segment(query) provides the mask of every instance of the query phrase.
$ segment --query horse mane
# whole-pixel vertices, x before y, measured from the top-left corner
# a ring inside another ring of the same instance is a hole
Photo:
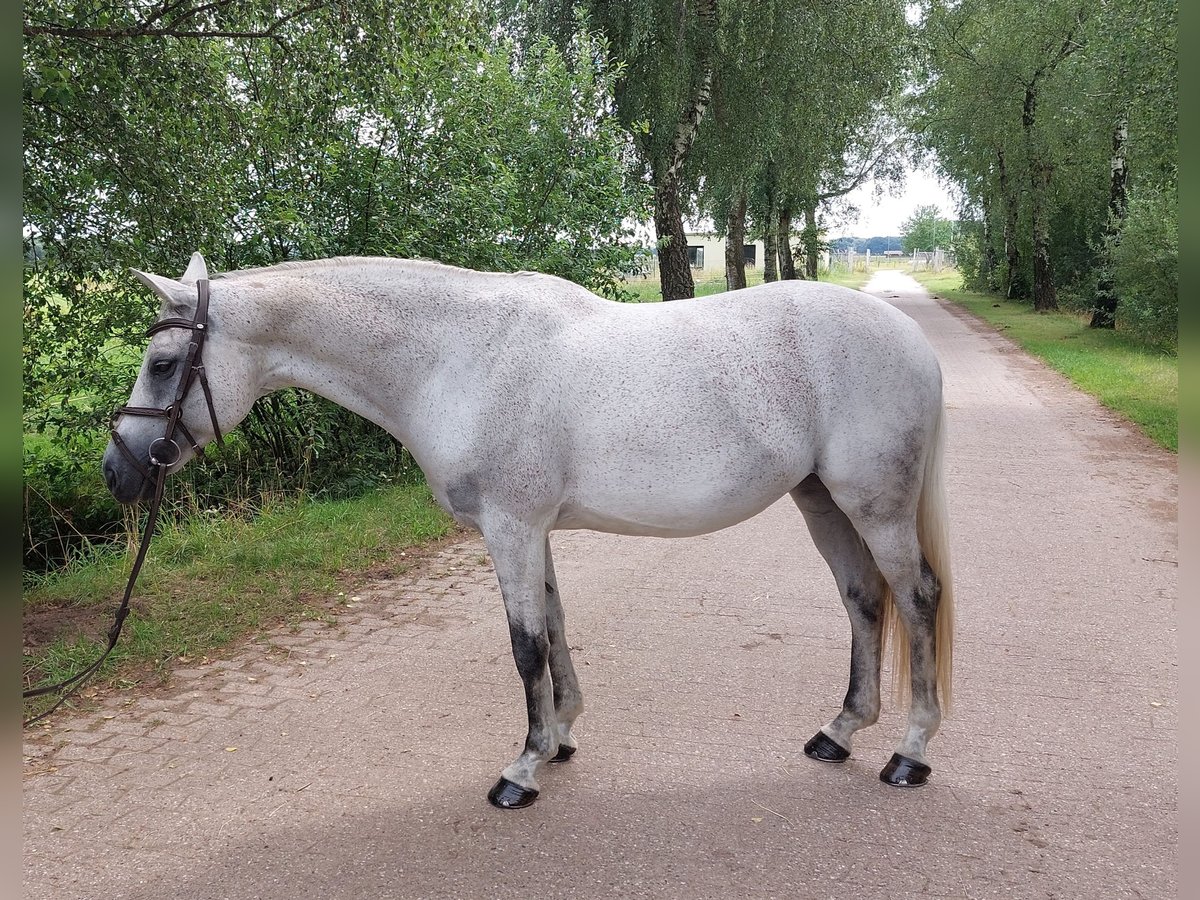
[[[464,271],[457,267],[427,258],[404,258],[353,256],[338,256],[324,259],[289,261],[271,265],[233,270],[216,274],[212,278],[226,280],[239,278],[245,276],[262,275],[322,268],[337,268],[363,264],[412,267],[423,267]]]

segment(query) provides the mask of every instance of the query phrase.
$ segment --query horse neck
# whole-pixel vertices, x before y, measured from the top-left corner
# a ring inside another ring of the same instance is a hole
[[[365,269],[361,278],[332,280],[284,278],[259,309],[266,311],[268,320],[255,337],[264,358],[263,393],[295,386],[316,393],[380,425],[412,449],[419,442],[431,410],[428,396],[431,386],[463,384],[473,360],[479,360],[491,336],[502,327],[512,308],[472,283],[471,273],[452,269],[430,273]]]

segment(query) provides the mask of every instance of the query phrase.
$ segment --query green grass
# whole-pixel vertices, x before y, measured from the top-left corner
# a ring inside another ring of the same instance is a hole
[[[252,518],[232,517],[225,513],[197,514],[176,525],[159,528],[134,594],[133,609],[119,644],[96,677],[100,684],[125,686],[165,670],[175,660],[203,656],[257,630],[281,622],[324,617],[339,601],[339,590],[378,565],[403,566],[399,552],[450,533],[453,525],[423,484],[392,486],[349,501],[296,500],[269,504]],[[114,608],[119,601],[133,557],[102,550],[66,569],[31,581],[25,591],[26,617],[49,624],[55,621],[79,623],[24,657],[27,683],[55,681],[82,668],[98,655]]]
[[[875,270],[868,270],[857,269],[852,272],[842,268],[838,268],[819,273],[819,280],[841,285],[858,290],[862,289],[875,273]]]
[[[635,295],[635,302],[661,302],[662,296],[659,279],[655,276],[645,279],[632,279],[623,283],[622,287]],[[869,279],[874,272],[856,271],[852,273],[841,270],[830,272],[821,272],[818,280],[860,289]],[[699,297],[726,292],[725,276],[705,276],[695,275],[695,296]],[[747,286],[751,287],[763,283],[762,271],[749,270],[747,274]]]
[[[1003,300],[995,296],[963,291],[959,272],[944,269],[941,273],[918,272],[913,276],[934,294],[957,303],[994,326],[1032,354],[1042,359],[1108,408],[1137,424],[1148,437],[1172,452],[1178,451],[1178,357],[1147,346],[1119,331],[1088,328],[1088,316],[1067,312],[1037,313],[1027,304]]]

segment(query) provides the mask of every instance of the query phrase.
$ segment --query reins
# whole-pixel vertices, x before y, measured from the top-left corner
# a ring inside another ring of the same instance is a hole
[[[23,690],[23,700],[60,691],[64,692],[51,707],[23,722],[23,728],[51,714],[101,666],[116,645],[128,612],[134,587],[145,560],[160,510],[167,469],[180,459],[182,451],[174,438],[179,431],[197,455],[204,456],[202,448],[181,420],[183,403],[193,384],[199,381],[206,403],[217,444],[223,443],[203,363],[202,352],[208,328],[209,280],[200,278],[197,282],[198,300],[195,316],[190,320],[183,318],[168,318],[158,321],[146,331],[147,338],[167,328],[184,328],[193,331],[183,372],[173,402],[164,408],[122,406],[115,412],[110,430],[114,444],[142,475],[144,480],[154,481],[154,493],[136,557],[125,588],[123,598],[107,634],[107,645],[102,654],[86,668],[72,676],[54,684]],[[128,447],[117,431],[117,422],[122,415],[161,417],[167,420],[164,435],[150,443],[147,466]]]

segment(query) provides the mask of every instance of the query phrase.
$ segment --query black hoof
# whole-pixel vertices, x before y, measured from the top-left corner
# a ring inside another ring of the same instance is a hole
[[[811,758],[827,762],[844,762],[850,755],[849,751],[843,748],[822,731],[819,731],[813,738],[808,741],[804,747],[804,753]]]
[[[568,760],[573,756],[578,748],[570,746],[564,744],[560,744],[557,754],[548,761],[553,762],[564,762]]]
[[[494,806],[504,809],[511,809],[522,808],[530,805],[537,799],[539,791],[523,787],[505,778],[501,777],[488,794],[488,799]]]
[[[931,773],[931,768],[925,764],[899,754],[895,752],[880,774],[880,780],[890,785],[904,787],[914,787],[924,785]]]

